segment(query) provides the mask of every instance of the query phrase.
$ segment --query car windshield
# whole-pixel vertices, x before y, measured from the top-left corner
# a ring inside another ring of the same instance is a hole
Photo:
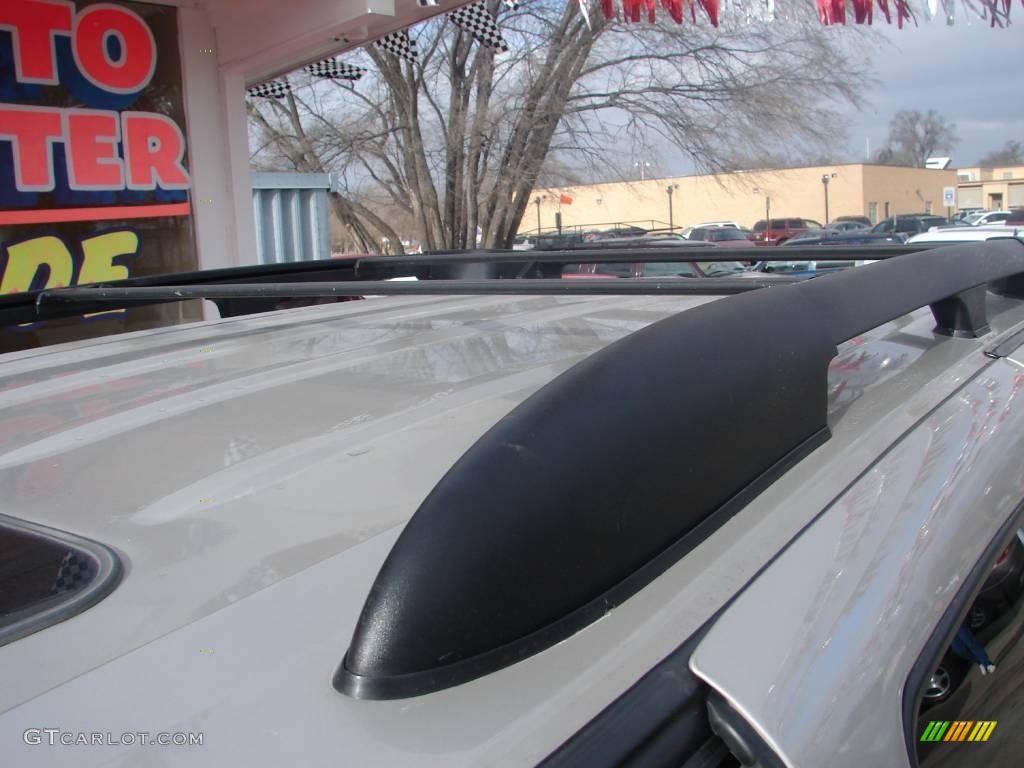
[[[746,271],[744,265],[737,261],[727,261],[723,262],[699,262],[697,263],[701,271],[708,277],[714,277],[738,273]]]

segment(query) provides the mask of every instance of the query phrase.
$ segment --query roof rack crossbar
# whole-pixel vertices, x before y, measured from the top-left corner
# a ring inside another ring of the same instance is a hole
[[[557,643],[614,608],[692,550],[796,462],[827,440],[827,371],[838,344],[920,307],[932,306],[942,332],[966,325],[978,333],[985,285],[1024,273],[1024,243],[1004,241],[943,248],[698,306],[644,328],[590,356],[533,394],[485,433],[444,475],[408,522],[380,570],[333,682],[337,690],[357,698],[403,698],[433,692],[484,676]],[[769,393],[769,408],[753,392]]]
[[[883,259],[934,248],[935,244],[901,245],[760,247],[756,246],[728,248],[700,244],[684,246],[646,247],[595,247],[536,251],[503,251],[438,253],[392,256],[366,256],[358,259],[355,266],[357,272],[369,268],[404,266],[422,266],[430,264],[473,264],[489,262],[512,263],[544,263],[555,264],[578,263],[640,262],[771,261],[851,261],[859,259]]]
[[[284,298],[378,295],[474,295],[485,294],[514,295],[638,295],[653,294],[689,295],[720,295],[744,292],[807,279],[802,277],[778,275],[759,278],[643,278],[627,280],[550,280],[542,279],[520,280],[436,280],[417,282],[385,281],[363,281],[296,283],[236,284],[171,287],[117,287],[100,285],[49,290],[40,294],[37,300],[40,304],[91,301],[127,302],[136,301],[265,297]]]

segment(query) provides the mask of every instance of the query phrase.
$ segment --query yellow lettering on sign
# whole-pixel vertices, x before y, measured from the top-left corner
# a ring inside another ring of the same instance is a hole
[[[45,288],[65,287],[71,285],[73,269],[72,255],[62,240],[53,236],[43,236],[12,245],[7,247],[8,259],[0,284],[0,294],[5,294],[28,291],[39,270],[45,267],[49,270]]]
[[[78,285],[129,278],[128,267],[113,264],[114,259],[120,256],[136,254],[139,243],[138,235],[130,231],[116,231],[86,239],[81,242],[84,259],[78,279]]]

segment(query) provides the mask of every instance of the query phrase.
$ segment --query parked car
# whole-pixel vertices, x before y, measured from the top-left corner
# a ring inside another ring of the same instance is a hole
[[[846,221],[834,220],[822,228],[826,230],[844,232],[849,231],[866,230],[870,229],[870,224],[866,224],[859,221]]]
[[[535,247],[537,236],[533,235],[517,235],[513,241],[513,250],[530,250]]]
[[[1024,619],[1015,539],[1024,522],[1024,243],[1005,239],[934,248],[809,280],[700,280],[604,281],[380,282],[412,258],[334,260],[360,281],[332,280],[319,292],[380,294],[382,298],[219,319],[0,356],[0,734],[5,766],[134,768],[141,765],[614,768],[619,766],[857,768],[1020,765],[1024,700]],[[235,269],[183,284],[173,278],[0,297],[0,322],[155,301],[316,293],[308,281],[320,266],[273,264],[246,286]],[[960,631],[984,599],[991,609],[972,636],[993,669],[966,658],[941,700],[930,693]]]
[[[904,214],[891,217],[880,222],[873,227],[872,231],[878,233],[899,233],[907,236],[927,231],[931,226],[942,226],[948,223],[943,217],[926,214]]]
[[[738,229],[740,226],[737,222],[729,220],[720,221],[704,222],[694,226],[698,228],[716,227],[723,228],[721,227]]]
[[[748,230],[736,227],[702,226],[694,229],[689,235],[688,239],[705,241],[724,247],[750,247],[752,243],[749,237],[752,233]]]
[[[1011,215],[1011,211],[990,211],[979,214],[969,220],[972,226],[980,226],[988,224],[995,224],[1000,223],[1008,219]]]
[[[984,209],[974,208],[964,208],[966,209],[961,209],[953,215],[952,220],[955,221],[962,221],[967,222],[968,219],[976,214],[985,213]]]
[[[797,234],[810,229],[821,229],[821,224],[813,220],[801,218],[779,218],[768,221],[762,220],[756,222],[753,228],[754,236],[754,244],[759,245],[779,245]]]
[[[877,232],[864,228],[850,231],[840,231],[825,229],[808,230],[794,236],[781,245],[787,247],[792,247],[816,245],[856,246],[867,245],[898,244],[904,242],[905,238],[902,234]]]
[[[953,227],[937,228],[911,236],[907,241],[908,244],[947,244],[984,241],[992,239],[1024,238],[1024,226],[1019,228],[1005,225],[990,225],[982,227]]]
[[[873,224],[869,217],[864,215],[843,215],[835,218],[832,223],[840,223],[849,222],[861,224],[867,227],[871,227]]]
[[[787,261],[760,261],[749,267],[750,274],[785,275],[793,277],[813,277],[831,272],[856,266],[857,262],[852,259],[848,261],[785,260]]]
[[[640,239],[623,239],[599,243],[602,248],[627,248],[633,253],[639,248],[658,250],[665,247],[674,248],[695,249],[697,253],[707,250],[710,261],[667,262],[609,262],[566,264],[560,276],[565,279],[580,279],[689,277],[693,278],[708,277],[739,276],[747,270],[740,262],[713,259],[714,244],[708,241],[682,240],[676,237],[648,236]]]

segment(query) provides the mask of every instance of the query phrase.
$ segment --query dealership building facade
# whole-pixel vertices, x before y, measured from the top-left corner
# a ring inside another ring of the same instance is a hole
[[[897,214],[920,213],[946,214],[948,190],[957,188],[957,171],[868,164],[843,164],[771,170],[757,170],[538,189],[520,226],[520,233],[555,230],[559,213],[563,228],[585,227],[606,228],[631,224],[649,229],[679,228],[703,222],[730,220],[748,228],[768,214],[771,218],[802,217],[821,222],[845,215],[863,215],[876,222]]]

